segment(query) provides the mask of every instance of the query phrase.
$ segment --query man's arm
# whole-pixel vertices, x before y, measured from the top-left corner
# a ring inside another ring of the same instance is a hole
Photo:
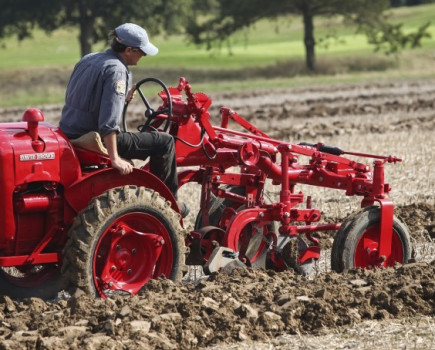
[[[117,149],[116,132],[112,132],[103,137],[103,139],[106,147],[113,167],[119,171],[123,175],[130,174],[133,170],[133,165],[119,157]]]

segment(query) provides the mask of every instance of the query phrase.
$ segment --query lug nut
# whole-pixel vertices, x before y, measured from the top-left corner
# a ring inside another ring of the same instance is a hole
[[[128,269],[127,272],[128,275],[132,275],[132,270],[130,269]]]
[[[136,254],[137,252],[136,248],[133,248],[131,252],[132,254]]]
[[[112,267],[110,269],[111,271],[115,271],[116,269],[116,268],[113,264]]]

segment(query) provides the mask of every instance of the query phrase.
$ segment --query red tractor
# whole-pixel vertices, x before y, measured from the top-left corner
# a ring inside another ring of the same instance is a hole
[[[31,109],[25,111],[22,122],[0,124],[1,170],[0,195],[4,202],[0,217],[0,293],[18,297],[38,296],[49,299],[68,286],[80,288],[93,295],[105,298],[115,293],[135,294],[151,279],[163,276],[176,280],[181,278],[185,264],[204,265],[210,273],[232,261],[249,266],[267,267],[279,271],[292,267],[306,274],[314,260],[320,257],[320,243],[312,234],[317,231],[337,231],[332,250],[332,268],[337,271],[355,267],[372,268],[408,262],[412,253],[407,227],[393,215],[393,203],[387,196],[391,188],[384,181],[384,163],[400,161],[397,157],[344,152],[340,149],[320,144],[293,144],[276,140],[259,130],[231,109],[224,107],[220,109],[220,126],[212,126],[208,110],[212,101],[205,93],[193,93],[189,84],[182,77],[177,88],[167,88],[159,79],[147,78],[137,84],[139,96],[145,105],[145,122],[138,130],[156,128],[175,136],[180,187],[190,182],[198,183],[201,187],[200,207],[193,232],[186,232],[174,197],[167,187],[144,167],[122,176],[111,167],[109,157],[94,147],[71,143],[56,126],[45,123],[41,110]],[[309,195],[303,208],[304,194],[295,189],[298,183],[344,190],[347,196],[362,196],[361,209],[341,223],[320,223],[321,211],[312,207]],[[140,88],[147,83],[157,83],[164,89],[159,93],[162,103],[155,111]],[[265,195],[265,183],[269,178],[272,185],[280,187],[279,201],[275,203]],[[375,158],[373,170],[367,165],[348,159],[344,154]],[[123,128],[127,129],[127,107],[123,115]],[[229,121],[236,125],[236,129],[228,129]],[[299,157],[306,159],[305,165],[300,162]]]

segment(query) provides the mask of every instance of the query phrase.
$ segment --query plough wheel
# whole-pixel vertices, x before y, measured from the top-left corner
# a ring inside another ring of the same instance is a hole
[[[380,259],[378,252],[380,237],[380,207],[372,206],[364,209],[345,220],[335,236],[331,254],[331,268],[337,272],[341,272],[346,269],[357,268],[363,268],[370,269],[381,266]],[[395,217],[394,217],[391,255],[382,266],[392,266],[396,263],[407,263],[411,256],[411,246],[409,233],[405,224]]]
[[[228,199],[218,198],[213,195],[210,201],[209,218],[209,225],[218,227],[221,220],[223,214],[226,208],[233,208],[235,212],[242,204],[233,201]],[[235,186],[228,186],[227,189],[229,191],[240,195],[244,195],[245,191],[243,187]],[[202,223],[202,211],[200,210],[197,215],[195,222],[195,230],[198,230],[204,226]]]
[[[312,272],[314,267],[314,263],[313,259],[309,259],[303,263],[300,263],[299,259],[301,255],[309,246],[305,239],[300,236],[295,237],[285,237],[287,242],[283,247],[281,252],[281,256],[286,264],[287,268],[290,268],[294,270],[298,273],[304,275],[308,275]]]
[[[269,234],[274,231],[274,224],[272,223],[261,227],[254,224],[249,224],[244,228],[239,241],[239,248],[246,257],[248,265],[257,262],[258,267],[265,267],[265,254],[269,244],[265,241],[270,239]],[[230,217],[227,217],[229,213],[236,214],[237,210],[241,209],[243,204],[227,199],[218,198],[213,196],[210,201],[209,220],[209,225],[219,227],[225,230],[227,227],[220,227],[220,223],[229,221]],[[240,186],[228,186],[227,190],[236,194],[243,195],[245,194],[245,189]],[[195,229],[198,230],[202,227],[202,214],[199,210],[195,223]],[[266,202],[271,200],[269,198],[265,197]],[[229,220],[220,220],[224,217]]]
[[[180,280],[184,263],[184,247],[178,215],[158,193],[142,187],[127,186],[109,190],[92,200],[87,207],[77,217],[69,233],[70,238],[64,250],[64,263],[61,270],[70,278],[72,285],[81,289],[92,295],[104,298],[114,294],[137,294],[142,287],[151,279],[164,276],[173,280]]]
[[[207,226],[200,229],[199,232],[201,234],[200,247],[200,251],[202,258],[206,261],[208,260],[215,247],[215,244],[221,245],[225,234],[223,230],[213,226]]]

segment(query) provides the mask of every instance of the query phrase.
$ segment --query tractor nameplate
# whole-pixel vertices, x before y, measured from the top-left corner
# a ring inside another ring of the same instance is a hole
[[[21,154],[19,158],[22,162],[26,161],[45,160],[50,160],[55,159],[55,153],[53,152],[49,152],[47,153],[43,153],[25,154]]]

